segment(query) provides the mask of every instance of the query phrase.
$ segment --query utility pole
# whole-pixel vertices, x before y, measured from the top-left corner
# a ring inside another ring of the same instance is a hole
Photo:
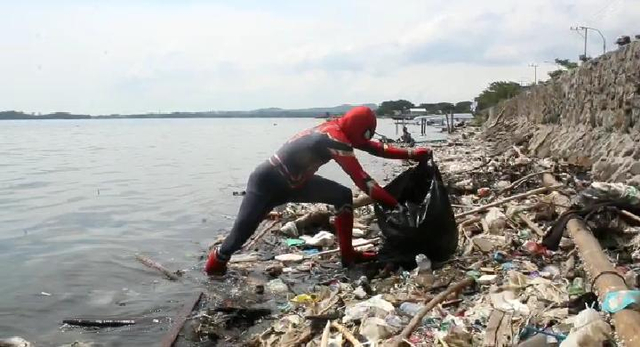
[[[537,67],[540,66],[534,63],[533,64],[529,64],[529,67],[533,67],[534,69],[534,85],[537,85]]]
[[[607,53],[606,52],[606,40],[604,36],[601,31],[597,29],[592,27],[582,26],[579,26],[575,27],[570,27],[570,31],[571,30],[578,32],[584,30],[584,54],[582,59],[580,60],[585,61],[587,60],[587,48],[588,30],[591,30],[596,32],[601,36],[603,43],[603,54]]]

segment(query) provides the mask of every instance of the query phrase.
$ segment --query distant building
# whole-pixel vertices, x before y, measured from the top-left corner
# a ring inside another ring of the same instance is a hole
[[[410,108],[408,111],[409,115],[416,117],[417,116],[425,116],[428,114],[426,110],[426,108]]]

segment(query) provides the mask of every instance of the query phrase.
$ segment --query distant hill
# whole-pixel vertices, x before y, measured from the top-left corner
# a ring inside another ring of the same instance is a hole
[[[266,108],[248,111],[220,111],[198,112],[146,113],[148,114],[122,114],[102,115],[96,116],[73,114],[62,112],[40,115],[33,115],[15,111],[0,111],[0,120],[33,119],[109,119],[132,118],[254,118],[291,117],[304,118],[322,117],[328,115],[341,115],[357,105],[344,104],[339,106],[331,107],[321,107],[301,109]],[[362,104],[373,109],[377,108],[377,104]]]

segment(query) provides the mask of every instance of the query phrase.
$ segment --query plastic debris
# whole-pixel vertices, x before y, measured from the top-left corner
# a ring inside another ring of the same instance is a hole
[[[330,215],[324,205],[290,203],[278,212],[279,223],[284,223],[280,233],[269,233],[251,249],[258,252],[252,256],[264,261],[231,264],[228,280],[213,297],[250,306],[268,302],[279,309],[262,330],[247,334],[245,328],[224,331],[225,341],[236,346],[246,344],[268,346],[291,345],[320,345],[322,330],[330,323],[326,345],[342,345],[359,340],[362,345],[382,345],[395,339],[427,302],[467,276],[476,279],[476,284],[447,297],[420,319],[405,341],[417,346],[476,346],[488,341],[495,345],[556,346],[566,337],[570,343],[587,332],[588,338],[570,346],[589,346],[593,335],[598,342],[611,331],[606,321],[590,318],[599,328],[595,331],[579,325],[585,307],[598,308],[597,296],[585,284],[585,260],[568,233],[562,237],[557,251],[549,251],[541,244],[542,236],[574,202],[563,194],[583,191],[590,178],[584,173],[576,174],[575,167],[559,162],[526,157],[523,150],[510,148],[501,154],[495,154],[471,135],[463,141],[456,137],[436,149],[443,182],[450,188],[449,193],[459,231],[458,250],[453,257],[441,260],[411,253],[402,261],[387,256],[384,248],[393,246],[384,237],[376,244],[371,242],[382,234],[372,205],[354,208],[354,247],[370,242],[364,249],[379,251],[378,264],[355,264],[347,270],[342,267],[340,253],[333,234],[321,231],[330,229]],[[609,258],[616,260],[617,270],[630,288],[637,282],[637,263],[640,259],[640,236],[632,218],[607,208],[593,212],[586,221],[589,227],[615,231],[598,234]],[[565,185],[561,193],[540,188],[540,175],[548,166]],[[251,273],[258,271],[280,279],[263,284],[265,293],[257,295],[254,289],[259,287]],[[326,221],[302,226],[296,222],[306,218],[321,210]],[[284,242],[286,238],[305,239],[304,250],[293,252]],[[383,167],[388,178],[398,175],[407,168],[390,162]],[[607,310],[634,305],[617,296],[607,304]],[[613,195],[630,201],[634,194],[607,186]],[[203,327],[216,325],[216,318],[201,314],[198,319]],[[332,235],[334,244],[310,241]],[[207,330],[199,335],[201,341],[216,335]],[[279,253],[275,261],[266,260]]]
[[[303,260],[304,256],[301,254],[288,253],[290,254],[284,254],[275,256],[275,259],[286,263],[289,262],[299,262]]]
[[[298,246],[305,245],[306,241],[303,239],[297,239],[289,238],[285,240],[285,241],[288,247],[294,247]]]
[[[492,234],[502,234],[506,226],[506,217],[504,213],[498,208],[490,208],[488,212],[485,216],[483,220],[483,225],[485,222],[489,233]]]
[[[291,299],[290,301],[297,304],[309,304],[318,301],[318,297],[314,294],[300,294]]]
[[[393,334],[394,330],[384,319],[376,317],[366,317],[362,322],[360,326],[360,332],[370,343],[375,344],[379,341],[385,339],[389,337]]]
[[[23,338],[15,336],[15,337],[8,338],[4,339],[5,338],[0,338],[0,346],[13,347],[32,347],[33,345],[29,342]]]
[[[365,316],[383,318],[387,315],[395,310],[394,306],[390,303],[382,298],[382,295],[376,295],[367,300],[348,306],[345,310],[345,314],[342,320],[345,323],[356,320],[360,320]]]
[[[309,246],[324,247],[332,246],[335,242],[335,235],[327,231],[321,231],[313,236],[309,236],[305,235],[301,236],[301,239],[303,239],[305,244]]]
[[[295,223],[296,222],[290,221],[285,224],[280,230],[280,232],[284,235],[292,237],[297,237],[299,236],[299,232]]]
[[[273,294],[278,294],[287,293],[289,290],[288,286],[280,279],[276,279],[269,281],[267,285],[268,290]]]
[[[620,311],[632,305],[640,305],[640,290],[621,290],[623,291],[610,292],[606,294],[604,299],[602,303],[602,309],[607,312],[611,313],[615,313]]]
[[[574,321],[574,326],[567,338],[560,344],[560,347],[597,347],[602,346],[603,342],[607,341],[610,337],[612,332],[611,327],[602,319],[597,311],[591,308],[587,308],[578,314]]]

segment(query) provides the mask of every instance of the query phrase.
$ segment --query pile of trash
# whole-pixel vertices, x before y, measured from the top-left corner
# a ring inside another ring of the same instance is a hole
[[[412,254],[412,267],[378,261],[342,269],[330,208],[313,204],[289,204],[279,211],[272,213],[241,253],[233,256],[227,276],[209,281],[207,303],[185,327],[185,340],[191,343],[261,346],[515,346],[587,346],[616,345],[615,327],[611,323],[611,314],[639,305],[638,274],[640,270],[640,195],[635,187],[591,181],[585,169],[546,159],[533,159],[516,146],[502,153],[490,156],[490,149],[476,137],[477,128],[461,128],[447,142],[432,146],[448,192],[459,234],[456,252],[447,259],[430,259],[427,254]],[[598,238],[604,253],[628,288],[605,299],[596,290],[596,274],[590,273],[574,241],[562,227],[554,246],[549,232],[571,213],[577,213]],[[354,244],[358,250],[380,250],[386,241],[372,204],[355,209]],[[416,164],[408,163],[389,167],[391,178]],[[560,179],[561,185],[543,186],[542,177],[550,174]],[[356,206],[367,199],[355,198]]]

